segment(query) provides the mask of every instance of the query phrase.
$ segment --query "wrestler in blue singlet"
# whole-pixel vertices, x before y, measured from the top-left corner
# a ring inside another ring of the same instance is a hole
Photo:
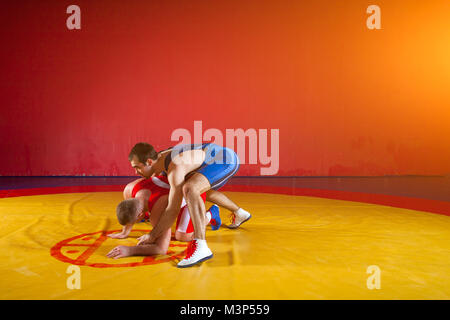
[[[200,173],[208,179],[212,189],[216,190],[220,188],[238,171],[240,164],[237,154],[231,149],[217,145],[213,143],[204,143],[202,144],[184,144],[175,146],[169,149],[173,150],[166,156],[164,165],[166,173],[167,172],[169,165],[174,157],[185,151],[196,150],[204,150],[206,153],[205,159],[199,168],[193,171]]]

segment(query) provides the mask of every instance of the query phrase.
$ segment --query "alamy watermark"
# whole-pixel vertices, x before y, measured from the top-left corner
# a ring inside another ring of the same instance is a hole
[[[67,278],[66,283],[67,288],[71,290],[76,289],[81,289],[81,271],[79,266],[75,265],[69,265],[66,271],[67,274],[71,275]]]
[[[367,278],[366,284],[368,289],[370,290],[377,289],[381,289],[381,269],[376,265],[371,265],[367,267],[366,273],[371,275]]]
[[[225,129],[225,133],[216,128],[209,128],[203,132],[203,125],[202,121],[194,121],[193,136],[188,129],[182,128],[175,129],[171,135],[171,141],[178,142],[178,145],[184,145],[208,143],[212,143],[234,151],[238,156],[240,164],[257,164],[265,166],[260,168],[260,175],[274,175],[278,173],[279,167],[279,129],[258,129],[250,128],[245,130],[241,128],[235,129]],[[221,155],[215,155],[209,160],[215,163],[223,163],[223,161],[237,161],[231,157],[224,157]],[[174,149],[172,157],[178,155],[182,149]],[[182,161],[190,161],[195,160],[185,156]]]
[[[66,13],[71,15],[69,15],[66,20],[66,26],[68,30],[81,30],[81,10],[78,5],[72,4],[67,7]],[[366,25],[368,29],[372,30],[377,29],[381,29],[381,11],[379,5],[369,5],[366,9],[366,14],[371,14],[366,20]]]

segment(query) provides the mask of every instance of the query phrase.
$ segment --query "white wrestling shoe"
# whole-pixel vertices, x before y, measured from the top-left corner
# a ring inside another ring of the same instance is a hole
[[[213,257],[213,254],[207,245],[206,240],[194,239],[189,244],[186,257],[177,264],[177,268],[183,268],[190,267],[194,265],[209,259]]]
[[[236,212],[232,213],[231,218],[231,224],[227,226],[228,228],[233,229],[237,228],[242,224],[247,221],[252,217],[250,213],[246,211],[241,208],[239,208]]]

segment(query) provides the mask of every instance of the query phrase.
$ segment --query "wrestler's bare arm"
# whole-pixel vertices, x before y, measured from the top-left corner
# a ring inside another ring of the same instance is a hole
[[[154,243],[149,244],[132,246],[117,246],[107,254],[108,257],[116,259],[129,256],[144,256],[162,254],[160,255],[166,254],[168,249],[171,237],[171,229],[167,229]]]
[[[111,250],[107,255],[108,257],[116,259],[125,257],[130,256],[144,256],[162,254],[166,254],[169,247],[171,236],[171,228],[165,231],[167,232],[163,232],[161,236],[152,244],[133,246],[118,246]],[[168,196],[164,195],[159,198],[154,205],[151,211],[150,216],[150,222],[155,226],[160,218],[161,214],[167,206],[168,202]],[[148,202],[148,196],[147,199]]]
[[[170,186],[169,196],[168,203],[167,207],[161,215],[161,217],[156,225],[151,232],[151,233],[141,237],[138,244],[139,245],[154,243],[167,229],[170,229],[176,218],[179,212],[181,205],[183,196],[182,192],[182,188],[184,181],[185,171],[183,166],[173,166],[171,171],[168,174],[168,179]]]

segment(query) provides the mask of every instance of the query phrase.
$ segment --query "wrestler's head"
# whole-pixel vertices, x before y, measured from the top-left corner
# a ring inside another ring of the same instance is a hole
[[[141,201],[135,198],[124,200],[119,203],[116,209],[116,212],[118,220],[121,225],[128,225],[133,224],[141,220],[145,217],[144,206]]]
[[[141,143],[136,144],[132,149],[129,154],[128,158],[132,167],[135,169],[136,174],[140,175],[140,176],[148,178],[150,175],[151,169],[154,164],[158,158],[158,154],[154,148],[154,147],[147,143]]]

